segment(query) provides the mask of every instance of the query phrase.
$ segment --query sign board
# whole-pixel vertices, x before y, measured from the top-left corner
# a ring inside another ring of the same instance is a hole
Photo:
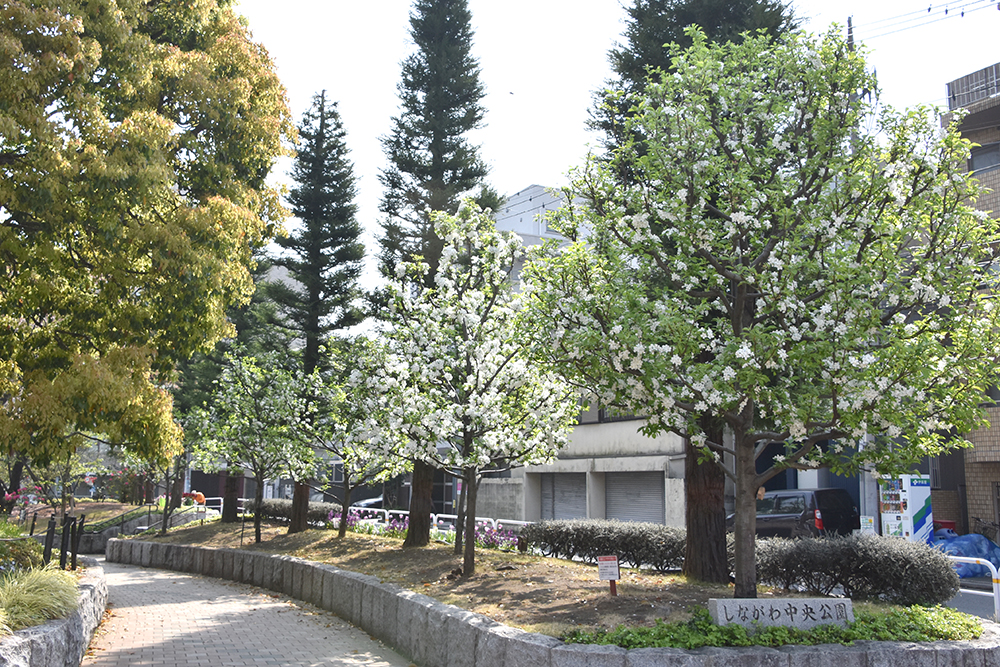
[[[808,629],[824,625],[845,625],[854,621],[852,600],[842,598],[767,598],[745,599],[709,599],[708,609],[713,621],[719,625],[739,624],[745,627],[760,626],[786,626],[801,629]]]
[[[860,525],[859,534],[868,534],[872,535],[876,534],[875,523],[875,516],[866,516],[864,515],[860,517]]]
[[[620,579],[620,575],[618,558],[615,554],[611,556],[598,556],[598,568],[599,580],[607,580],[616,581]]]

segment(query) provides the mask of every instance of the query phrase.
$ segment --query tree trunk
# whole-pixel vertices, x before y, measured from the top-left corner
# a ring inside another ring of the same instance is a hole
[[[296,480],[293,494],[290,523],[287,534],[291,534],[305,531],[309,528],[308,521],[308,510],[310,490],[309,485]]]
[[[171,466],[168,464],[164,476],[164,485],[166,494],[159,533],[161,535],[166,535],[169,527],[169,520],[174,508],[172,502],[172,495],[173,480],[170,471]]]
[[[699,451],[687,441],[685,467],[686,529],[687,536],[683,572],[688,578],[711,583],[729,583],[724,499],[725,487],[725,472],[714,462],[698,463]],[[723,427],[708,418],[702,418],[701,425],[709,440],[722,443]]]
[[[463,576],[469,577],[475,574],[476,517],[476,505],[479,479],[478,468],[466,468],[466,476],[465,491],[466,499],[465,536],[463,571]]]
[[[464,535],[464,531],[468,493],[468,483],[467,478],[462,477],[460,494],[456,500],[456,517],[454,555],[460,555],[463,553]]]
[[[261,541],[261,524],[262,512],[261,508],[263,500],[263,490],[264,478],[259,476],[255,478],[256,483],[255,488],[254,523],[255,543],[259,544]]]
[[[344,487],[342,507],[338,530],[338,537],[342,538],[345,537],[348,523],[348,519],[351,502],[352,488],[349,474],[345,465],[343,483]]]
[[[754,448],[741,441],[743,433],[737,432],[734,439],[736,454],[735,470],[736,474],[735,541],[735,598],[757,598],[756,582],[755,537],[757,478],[755,463]]]
[[[412,475],[408,530],[403,547],[420,547],[425,546],[429,543],[430,527],[430,515],[433,509],[433,487],[435,468],[427,463],[415,460]]]
[[[239,478],[227,471],[224,484],[224,491],[221,521],[224,523],[234,523],[238,521],[238,516]]]
[[[23,459],[18,459],[11,470],[10,475],[9,486],[4,487],[2,481],[0,481],[0,491],[4,495],[8,494],[12,495],[16,494],[21,487],[21,480],[25,464]],[[0,505],[4,514],[11,514],[17,502],[17,499],[4,500]]]

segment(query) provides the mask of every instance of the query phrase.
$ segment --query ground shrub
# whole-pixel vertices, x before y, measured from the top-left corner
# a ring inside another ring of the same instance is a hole
[[[781,539],[762,540],[757,543],[758,581],[784,588],[801,587],[813,593],[828,595],[836,590],[847,597],[862,600],[879,600],[902,605],[927,605],[940,604],[954,597],[959,587],[959,580],[950,562],[942,552],[926,544],[875,535],[853,535],[833,538]]]
[[[546,521],[526,526],[520,531],[520,536],[528,545],[538,549],[546,555],[570,559],[579,558],[587,562],[596,562],[598,556],[617,554],[622,564],[634,567],[651,567],[661,571],[675,570],[680,568],[683,562],[686,534],[683,529],[654,524],[591,519],[593,520],[572,520]]]
[[[41,624],[49,620],[66,617],[77,608],[79,596],[76,575],[51,565],[44,567],[12,572],[4,576],[0,583],[0,610],[4,610],[2,620],[7,627],[0,630],[14,631]]]
[[[43,547],[37,540],[23,535],[19,526],[0,520],[0,574],[42,566]]]
[[[983,631],[978,619],[947,608],[912,606],[876,611],[856,611],[855,622],[845,627],[832,625],[806,630],[778,626],[774,627],[748,628],[737,625],[718,626],[713,622],[707,610],[699,608],[687,622],[666,623],[659,619],[653,627],[619,626],[611,630],[573,631],[562,637],[565,641],[573,643],[615,645],[628,649],[652,647],[666,647],[693,649],[708,646],[779,646],[787,644],[804,644],[811,645],[835,643],[846,644],[864,640],[922,642],[942,640],[965,640],[977,638]]]
[[[261,504],[261,519],[280,522],[291,522],[292,501],[288,499],[265,499]],[[341,507],[338,503],[309,502],[307,520],[311,524],[322,526],[326,524],[331,514],[341,512]],[[246,512],[254,513],[256,504],[252,499],[246,503]]]

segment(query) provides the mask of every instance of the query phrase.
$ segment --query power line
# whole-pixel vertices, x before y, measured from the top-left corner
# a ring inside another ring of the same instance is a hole
[[[855,27],[855,32],[861,32],[867,29],[869,33],[859,37],[858,41],[869,41],[915,28],[919,28],[951,18],[961,18],[970,13],[995,6],[1000,10],[1000,5],[993,0],[968,0],[959,4],[945,5],[936,9],[929,7],[927,11],[915,12],[872,22]]]

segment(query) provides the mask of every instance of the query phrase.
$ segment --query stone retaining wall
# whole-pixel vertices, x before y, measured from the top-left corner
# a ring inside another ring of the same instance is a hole
[[[917,644],[897,642],[859,642],[849,647],[834,645],[769,648],[706,648],[691,650],[660,648],[626,650],[618,647],[568,644],[549,636],[525,632],[391,584],[381,584],[377,578],[295,558],[247,551],[117,539],[109,541],[106,557],[108,561],[200,574],[254,585],[275,591],[331,611],[391,646],[421,667],[650,667],[668,665],[680,667],[880,667],[900,664],[909,667],[1000,667],[1000,635],[995,624],[985,623],[985,634],[978,641]]]
[[[79,582],[80,599],[78,610],[68,617],[48,622],[42,625],[22,630],[0,640],[0,667],[79,667],[95,630],[102,618],[106,607],[108,592],[103,569],[94,558],[80,558],[80,562],[86,569]]]

